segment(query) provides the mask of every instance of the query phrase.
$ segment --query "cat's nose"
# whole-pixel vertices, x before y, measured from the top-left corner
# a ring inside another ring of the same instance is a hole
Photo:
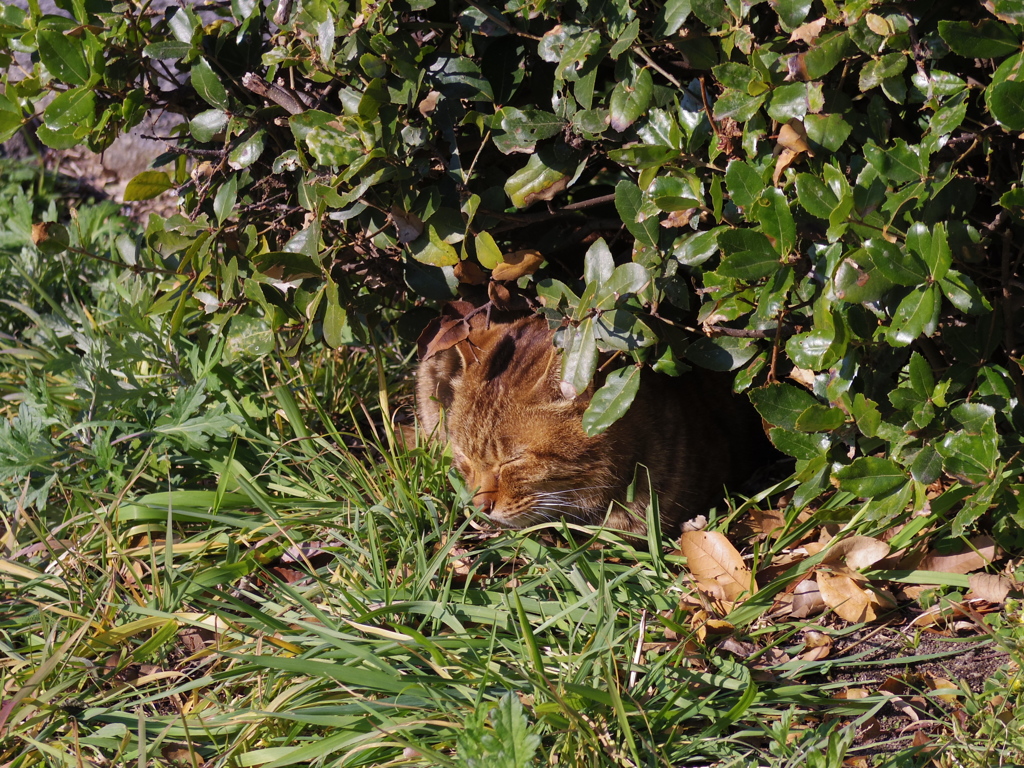
[[[481,492],[473,496],[473,504],[482,510],[484,513],[489,515],[493,510],[495,506],[495,494],[490,492]]]

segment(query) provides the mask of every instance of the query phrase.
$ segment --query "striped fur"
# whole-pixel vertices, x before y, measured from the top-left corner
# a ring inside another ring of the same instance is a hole
[[[581,524],[603,524],[640,535],[646,531],[645,512],[650,500],[648,474],[657,493],[663,529],[676,532],[683,521],[703,512],[721,491],[734,466],[731,444],[739,426],[728,388],[712,375],[690,374],[676,379],[644,370],[638,395],[629,412],[601,435],[587,437],[581,421],[593,393],[593,387],[572,400],[563,396],[560,386],[560,358],[544,319],[534,317],[472,331],[468,340],[425,361],[419,368],[417,388],[420,423],[427,431],[446,432],[457,468],[475,493],[473,501],[498,525],[518,528],[560,517]]]

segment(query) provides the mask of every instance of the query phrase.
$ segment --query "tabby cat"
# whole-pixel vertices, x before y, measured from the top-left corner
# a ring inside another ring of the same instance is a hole
[[[422,362],[418,371],[417,394],[420,425],[429,434],[447,432],[456,468],[475,492],[473,500],[497,525],[518,528],[559,517],[581,524],[599,524],[641,535],[646,532],[645,511],[650,500],[650,483],[657,494],[663,530],[674,533],[686,519],[704,512],[742,461],[749,426],[736,409],[726,383],[712,374],[692,372],[677,379],[644,370],[638,394],[627,414],[599,436],[586,436],[581,421],[596,386],[575,397],[566,397],[561,386],[559,351],[552,345],[552,332],[542,318],[532,317],[472,330],[468,339]],[[628,488],[636,482],[631,498]]]

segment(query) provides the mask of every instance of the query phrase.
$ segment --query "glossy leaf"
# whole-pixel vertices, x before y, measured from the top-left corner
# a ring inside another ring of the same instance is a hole
[[[620,181],[615,187],[615,206],[625,225],[638,241],[651,247],[657,247],[659,235],[659,227],[657,215],[645,209],[643,195],[637,185],[627,181]]]
[[[640,383],[640,369],[635,366],[631,366],[610,373],[604,383],[595,393],[583,416],[583,427],[588,436],[593,436],[601,433],[627,413],[638,391]]]
[[[653,91],[653,79],[649,70],[645,68],[639,70],[636,76],[631,82],[621,81],[614,87],[609,101],[610,123],[612,129],[620,132],[625,130],[637,120],[649,107]]]
[[[210,106],[224,110],[228,108],[229,103],[226,89],[205,58],[198,58],[193,65],[191,71],[191,82],[196,91]]]
[[[784,383],[774,383],[750,392],[750,399],[761,416],[771,424],[796,432],[797,419],[808,409],[820,403],[809,393],[792,385]]]
[[[851,465],[842,468],[836,472],[836,477],[839,481],[839,487],[843,490],[849,491],[861,497],[872,498],[887,494],[904,485],[908,479],[906,472],[891,460],[877,457],[867,456],[856,459]]]
[[[135,176],[128,184],[125,190],[123,198],[125,201],[148,200],[158,196],[174,186],[170,178],[164,171],[145,171]]]
[[[592,318],[586,318],[577,326],[571,326],[565,330],[565,350],[562,357],[562,391],[564,396],[571,398],[583,393],[589,385],[597,368],[598,351]]]

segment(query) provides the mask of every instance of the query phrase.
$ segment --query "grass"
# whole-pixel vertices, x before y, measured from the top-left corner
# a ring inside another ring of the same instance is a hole
[[[9,287],[0,375],[5,420],[0,421],[0,493],[3,558],[0,562],[0,764],[7,766],[488,766],[842,766],[990,765],[1022,760],[1020,669],[992,677],[983,693],[921,691],[917,706],[940,720],[929,741],[915,747],[899,741],[887,755],[856,737],[893,707],[891,694],[872,689],[864,699],[835,697],[855,685],[841,675],[864,661],[865,653],[813,661],[798,658],[807,629],[840,637],[861,630],[828,620],[771,619],[769,593],[785,588],[785,579],[723,618],[693,606],[699,598],[678,559],[657,546],[644,550],[607,533],[550,525],[528,532],[481,533],[466,510],[469,495],[436,447],[401,448],[384,415],[406,401],[409,360],[394,339],[379,338],[363,349],[313,350],[299,358],[227,353],[232,332],[210,334],[198,309],[171,333],[167,314],[150,311],[158,278],[80,256],[41,261],[23,238],[26,216],[55,215],[53,207],[32,207],[17,180],[8,180],[4,243],[12,267],[1,276]],[[985,625],[1019,665],[1019,609]],[[107,224],[80,229],[79,247],[112,254],[116,228]],[[797,524],[758,555],[768,563],[800,535]],[[955,650],[916,652],[917,662],[948,658]],[[749,655],[719,645],[726,636],[750,645]],[[78,219],[98,222],[110,214],[83,209]],[[719,636],[705,631],[719,617],[730,621]]]

